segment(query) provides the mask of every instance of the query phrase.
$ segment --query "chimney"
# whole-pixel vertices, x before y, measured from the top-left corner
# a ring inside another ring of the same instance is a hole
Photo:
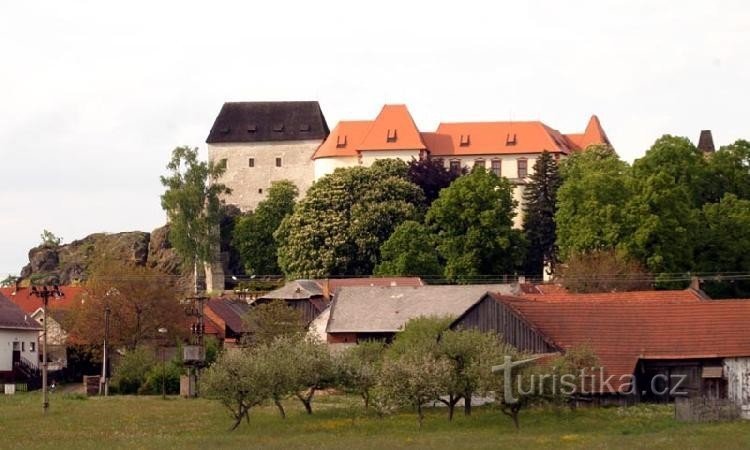
[[[702,130],[699,139],[697,147],[700,151],[706,154],[715,152],[715,148],[712,136],[711,130]]]
[[[694,276],[692,276],[689,288],[693,290],[700,290],[700,281],[701,281],[698,277]]]

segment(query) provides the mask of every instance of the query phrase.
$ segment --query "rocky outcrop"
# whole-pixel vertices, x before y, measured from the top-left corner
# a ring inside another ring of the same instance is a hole
[[[153,268],[168,274],[181,275],[180,259],[168,241],[168,225],[157,229],[150,233],[137,231],[117,233],[96,233],[64,245],[57,246],[43,245],[29,250],[29,263],[21,271],[21,278],[34,280],[39,283],[50,284],[54,283],[65,284],[84,279],[90,267],[98,261],[115,259]]]

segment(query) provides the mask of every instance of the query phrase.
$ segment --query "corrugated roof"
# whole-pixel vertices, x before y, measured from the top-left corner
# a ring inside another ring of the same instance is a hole
[[[0,328],[7,329],[38,330],[42,330],[41,326],[19,307],[6,297],[0,293]]]
[[[689,300],[686,294],[683,300],[655,301],[645,298],[641,302],[624,296],[622,301],[595,302],[583,300],[545,302],[493,294],[495,300],[506,304],[547,338],[563,349],[587,344],[596,354],[604,370],[605,376],[612,375],[616,377],[633,374],[639,359],[690,359],[750,356],[750,301],[736,300]],[[639,293],[626,293],[632,296]]]
[[[31,314],[42,306],[42,302],[40,298],[31,295],[31,289],[27,287],[19,287],[17,290],[13,287],[7,287],[5,288],[0,288],[0,293],[17,305],[27,314]],[[59,289],[65,296],[61,298],[51,298],[48,305],[50,309],[54,308],[67,309],[71,308],[78,299],[83,290],[83,287],[77,286],[60,286]]]
[[[329,333],[352,332],[362,333],[375,332],[397,332],[403,329],[404,325],[411,319],[423,316],[452,316],[457,318],[484,297],[487,292],[502,292],[510,294],[512,290],[512,285],[460,285],[456,286],[383,287],[341,287],[338,291],[331,309],[327,330]]]
[[[223,105],[216,119],[206,140],[208,144],[277,141],[322,140],[328,136],[329,130],[318,101],[293,101],[291,102],[228,102]]]
[[[220,317],[231,330],[237,333],[247,332],[247,329],[243,320],[243,316],[247,313],[250,307],[245,301],[222,298],[212,299],[206,303],[206,307],[211,309],[218,317]]]

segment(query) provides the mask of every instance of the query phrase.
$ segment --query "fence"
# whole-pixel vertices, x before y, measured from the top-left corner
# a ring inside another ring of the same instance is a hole
[[[693,398],[681,397],[675,398],[675,418],[680,421],[692,422],[726,421],[739,419],[741,416],[741,407],[729,399],[712,399],[700,397]]]

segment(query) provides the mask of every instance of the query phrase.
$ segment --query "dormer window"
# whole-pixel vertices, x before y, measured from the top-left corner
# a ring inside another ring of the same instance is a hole
[[[255,124],[250,124],[249,126],[248,124],[247,131],[249,133],[255,133],[257,130],[257,125]]]
[[[387,138],[387,142],[396,142],[397,138],[397,130],[395,129],[389,129],[388,131]]]
[[[221,128],[220,131],[223,134],[228,134],[230,132],[230,128],[228,127],[223,127],[225,128]]]
[[[506,137],[506,145],[516,145],[517,141],[517,138],[515,133],[508,133]]]
[[[338,135],[337,138],[336,146],[337,148],[341,148],[345,147],[347,143],[347,139],[346,135]]]
[[[470,135],[463,135],[463,133],[460,137],[460,146],[469,146],[470,144]]]
[[[308,124],[301,124],[299,128],[299,131],[304,132],[308,132],[311,130],[311,126]]]
[[[281,124],[275,124],[273,127],[273,131],[278,132],[283,132],[284,128],[284,124],[283,123]]]

